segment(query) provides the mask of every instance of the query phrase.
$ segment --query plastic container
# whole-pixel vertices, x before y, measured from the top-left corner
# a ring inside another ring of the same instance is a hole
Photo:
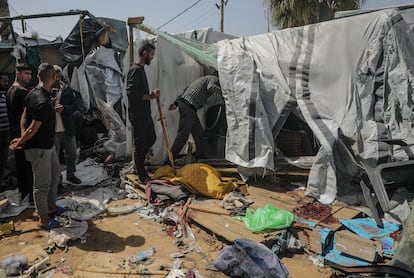
[[[145,251],[139,252],[135,255],[130,257],[129,261],[131,262],[129,263],[136,263],[147,260],[147,259],[155,254],[155,247],[151,247]]]

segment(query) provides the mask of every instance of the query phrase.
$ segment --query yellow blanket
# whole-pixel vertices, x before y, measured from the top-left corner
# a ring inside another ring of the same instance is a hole
[[[167,165],[156,170],[153,176],[154,179],[163,179],[168,181],[173,184],[183,186],[188,189],[192,193],[196,194],[198,193],[208,197],[212,197],[218,199],[222,199],[227,194],[235,190],[240,182],[238,179],[222,178],[220,172],[216,169],[206,164],[198,163],[188,164],[181,168],[176,170],[176,175],[171,167]]]

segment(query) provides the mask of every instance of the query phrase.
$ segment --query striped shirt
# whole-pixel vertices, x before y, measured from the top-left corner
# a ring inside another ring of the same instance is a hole
[[[218,77],[211,75],[207,75],[196,80],[190,85],[180,97],[182,98],[192,105],[197,109],[201,108],[206,102],[208,98],[214,93],[221,94],[221,90],[219,85],[219,81]]]
[[[9,123],[7,110],[7,106],[6,101],[5,92],[0,92],[0,134],[4,134],[8,133],[9,129]]]

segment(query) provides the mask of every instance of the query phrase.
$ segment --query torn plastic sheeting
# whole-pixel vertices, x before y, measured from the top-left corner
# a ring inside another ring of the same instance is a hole
[[[100,165],[92,159],[91,158],[87,158],[81,162],[76,165],[76,172],[77,176],[81,177],[82,181],[82,185],[80,186],[85,185],[94,186],[105,180],[109,178],[108,174],[104,168],[104,167]],[[66,176],[66,175],[63,170],[62,175],[64,177],[62,182],[68,184],[71,182],[68,182]]]
[[[125,21],[109,18],[97,17],[99,18],[96,18],[100,25],[108,27],[109,36],[111,41],[111,45],[113,49],[118,51],[125,52],[127,52],[126,51],[128,47],[128,37],[126,23]]]
[[[384,222],[384,228],[378,227],[375,221],[371,218],[355,218],[357,219],[340,220],[341,224],[362,237],[370,239],[383,237],[388,235],[395,231],[399,230],[399,225],[394,223],[388,222]]]
[[[18,188],[15,188],[17,189],[13,191],[11,190],[7,190],[15,196],[17,195],[17,199],[12,202],[6,207],[0,208],[0,219],[7,218],[19,215],[20,214],[30,205],[29,200],[29,195],[28,195],[22,200],[20,200],[20,194],[18,190]],[[18,200],[17,202],[15,201]]]
[[[112,132],[111,136],[111,140],[117,142],[121,142],[125,141],[125,125],[118,113],[114,110],[114,106],[122,96],[123,85],[122,76],[122,72],[117,63],[114,56],[115,54],[113,49],[109,49],[104,47],[100,47],[94,52],[87,56],[85,60],[85,74],[88,85],[89,98],[91,107],[95,107],[99,110],[103,123],[108,130]]]
[[[65,215],[73,219],[78,220],[89,220],[107,209],[107,204],[115,195],[114,189],[106,187],[104,188],[99,188],[94,191],[86,196],[80,196],[66,197],[62,199],[57,200],[56,204],[60,206],[68,208],[68,211],[65,212]]]
[[[66,222],[64,226],[65,227],[61,227],[53,229],[52,229],[48,235],[49,235],[50,239],[49,238],[49,243],[53,243],[57,245],[57,246],[61,248],[65,246],[69,240],[75,240],[80,238],[87,232],[88,228],[88,222],[86,221],[80,221],[73,219],[68,219],[70,220],[65,220]]]
[[[117,103],[121,97],[124,86],[122,79],[122,72],[117,63],[114,56],[115,54],[113,49],[101,47],[94,52],[86,57],[84,62],[78,68],[74,68],[71,78],[70,86],[74,89],[80,92],[83,100],[85,109],[95,108],[99,111],[102,122],[109,132],[110,141],[116,143],[123,143],[126,139],[126,128],[122,119],[113,107]]]
[[[86,67],[85,71],[87,74],[88,80],[91,84],[91,88],[93,91],[93,96],[101,99],[108,103],[109,105],[114,106],[121,96],[123,87],[122,76],[122,71],[115,59],[115,53],[113,49],[102,47],[100,47],[85,58],[85,63]]]
[[[390,237],[385,237],[387,238],[380,238],[381,245],[382,251],[384,255],[394,255],[394,239]]]
[[[218,66],[221,85],[226,104],[228,131],[226,146],[226,159],[243,167],[273,169],[274,139],[280,130],[291,110],[297,105],[306,121],[322,146],[312,167],[308,181],[307,194],[318,198],[321,203],[331,203],[336,197],[338,183],[343,180],[336,168],[335,146],[339,132],[352,141],[359,147],[358,153],[361,157],[375,161],[389,152],[377,140],[388,132],[392,138],[407,138],[409,144],[414,142],[412,119],[413,102],[407,101],[412,98],[414,60],[411,51],[414,46],[413,36],[409,36],[408,28],[399,11],[389,9],[320,23],[301,27],[276,31],[272,33],[231,40],[219,41],[218,46]],[[378,87],[373,84],[382,79],[383,85]]]
[[[81,44],[83,39],[83,46],[85,55],[90,51],[93,45],[97,40],[102,33],[105,32],[106,28],[101,26],[95,19],[88,18],[82,20],[82,39],[81,41],[80,28],[80,21],[76,24],[70,33],[61,46],[60,50],[65,60],[69,63],[79,66],[83,61],[82,45]]]

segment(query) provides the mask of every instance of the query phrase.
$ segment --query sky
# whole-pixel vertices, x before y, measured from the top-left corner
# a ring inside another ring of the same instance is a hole
[[[157,28],[164,24],[190,7],[192,7],[160,29],[170,33],[187,31],[211,26],[217,32],[220,28],[220,11],[216,6],[221,0],[111,0],[71,0],[67,1],[57,0],[39,0],[35,1],[9,0],[10,16],[57,12],[63,12],[71,10],[87,10],[96,17],[107,17],[126,21],[128,17],[145,16],[144,24]],[[255,35],[265,33],[272,29],[268,22],[262,0],[228,0],[224,12],[224,32],[237,36]],[[61,17],[25,20],[27,31],[25,35],[30,36],[32,32],[37,32],[42,38],[52,39],[60,35],[64,38],[68,35],[78,20],[78,15]],[[367,9],[377,8],[410,3],[414,4],[414,0],[367,0],[363,7]],[[13,24],[16,32],[22,34],[21,22],[17,19]]]

